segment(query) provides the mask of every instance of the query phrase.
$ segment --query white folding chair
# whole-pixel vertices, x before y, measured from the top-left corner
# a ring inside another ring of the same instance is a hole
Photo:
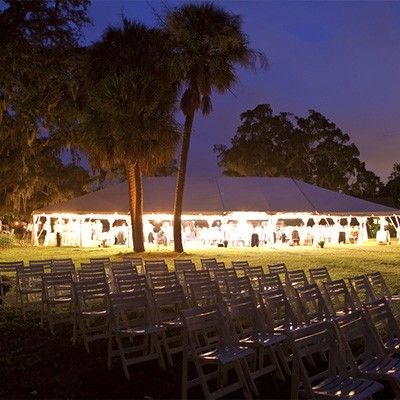
[[[258,291],[262,290],[260,286],[260,278],[262,281],[262,279],[265,274],[262,266],[255,266],[253,267],[245,268],[244,271],[244,275],[248,277],[250,277],[249,278],[254,290],[258,292]]]
[[[54,335],[54,327],[57,321],[60,322],[72,322],[73,318],[72,282],[73,278],[72,274],[68,272],[56,272],[43,275],[42,283],[43,287],[41,320],[43,327],[45,318],[49,324],[50,331]],[[64,310],[64,314],[60,312]]]
[[[175,260],[174,261],[174,266],[175,272],[182,286],[185,288],[185,284],[184,273],[187,272],[194,272],[196,271],[196,267],[194,263],[189,260],[185,260],[177,259]]]
[[[363,304],[371,303],[376,301],[377,299],[369,282],[365,275],[361,275],[349,278],[348,279],[350,289],[350,293],[355,303],[359,309],[362,309]]]
[[[238,276],[241,275],[241,276],[245,275],[246,271],[246,270],[250,268],[249,262],[247,261],[232,261],[232,267],[235,271]]]
[[[116,291],[120,293],[129,292],[138,292],[148,289],[148,283],[147,279],[144,275],[128,276],[117,276],[116,278],[115,287]]]
[[[222,296],[218,286],[216,282],[211,280],[206,282],[190,283],[190,299],[193,306],[204,306],[214,304],[219,304],[222,300]]]
[[[72,259],[61,259],[55,260],[54,258],[51,262],[50,267],[50,272],[55,273],[55,272],[59,273],[63,272],[64,273],[71,273],[76,276],[76,269]]]
[[[255,294],[249,278],[246,276],[238,278],[233,277],[225,279],[226,289],[227,287],[226,297],[231,298],[246,297],[250,297],[255,298]]]
[[[382,347],[387,354],[400,354],[400,327],[387,300],[385,299],[380,299],[373,303],[363,305],[363,309],[367,320],[374,329],[377,339],[381,344]]]
[[[321,292],[316,284],[310,284],[305,286],[296,288],[296,292],[299,300],[300,309],[302,320],[307,324],[326,321],[331,321],[334,317],[334,313],[330,310],[328,305],[323,297]]]
[[[194,271],[184,271],[184,284],[185,292],[189,297],[190,295],[190,286],[191,284],[195,284],[206,283],[211,282],[211,278],[210,274],[208,270],[198,270]]]
[[[74,310],[73,343],[75,346],[79,335],[82,336],[86,351],[90,353],[89,343],[93,341],[106,338],[108,334],[109,324],[109,290],[107,281],[103,278],[97,279],[86,279],[73,282]]]
[[[364,314],[360,313],[358,318],[337,323],[338,333],[344,348],[345,359],[351,371],[352,375],[369,379],[389,382],[396,396],[399,397],[400,393],[400,358],[386,355],[372,327],[366,320]]]
[[[186,297],[182,288],[179,284],[174,286],[162,287],[156,287],[151,290],[152,300],[154,307],[155,322],[164,325],[167,329],[167,345],[168,343],[167,355],[170,365],[173,365],[171,354],[172,354],[182,351],[182,332],[183,324],[181,316],[181,312],[189,307]]]
[[[278,347],[288,338],[284,335],[276,332],[268,328],[262,316],[253,297],[240,297],[238,298],[225,300],[226,308],[230,317],[231,325],[239,339],[240,345],[252,348],[256,353],[256,358],[254,361],[251,374],[254,379],[269,373],[275,371],[280,379],[285,380],[276,354],[276,350],[281,351]]]
[[[305,286],[309,284],[309,283],[304,270],[298,269],[300,270],[296,270],[288,271],[287,274],[287,282],[294,288]]]
[[[116,281],[118,277],[127,277],[136,276],[138,275],[137,266],[132,264],[130,261],[115,261],[110,263],[110,274],[112,286],[113,290],[117,290],[116,285],[117,287]]]
[[[322,288],[323,290],[323,283],[326,282],[332,281],[332,279],[327,268],[325,267],[314,267],[316,268],[311,268],[309,269],[310,279],[310,283],[313,284],[317,284],[321,290]]]
[[[346,364],[342,357],[339,344],[333,324],[326,322],[318,323],[302,329],[293,331],[289,337],[293,353],[291,395],[291,399],[297,399],[300,395],[311,398],[331,399],[335,398],[340,399],[368,399],[383,388],[381,384],[372,380],[363,379],[350,376],[349,372],[346,368]],[[325,354],[328,360],[327,363],[319,361],[321,354]],[[309,363],[310,358],[316,359],[320,362]]]
[[[110,294],[110,304],[111,322],[108,333],[108,368],[111,369],[112,358],[116,356],[120,358],[126,379],[130,379],[130,374],[128,368],[131,365],[157,359],[161,368],[165,369],[165,364],[161,346],[166,346],[165,327],[154,322],[154,317],[151,312],[151,306],[148,299],[146,290],[142,291]],[[117,347],[116,351],[113,348],[113,341],[115,340]]]
[[[390,304],[396,302],[400,301],[400,295],[392,294],[381,272],[377,271],[378,272],[370,273],[366,275],[372,289],[376,298],[379,299],[385,298]]]
[[[226,280],[229,279],[236,280],[237,278],[236,270],[232,268],[228,269],[224,269],[216,270],[214,272],[214,278],[217,283],[220,290],[223,295],[227,295],[227,291],[228,291],[226,284]]]
[[[93,280],[103,279],[107,281],[107,276],[105,268],[105,265],[102,263],[96,263],[90,264],[82,263],[79,271],[78,272],[78,276],[79,280],[88,280],[95,279]]]
[[[164,260],[150,260],[152,261],[145,260],[144,265],[144,271],[147,276],[151,275],[152,274],[164,273],[168,273],[168,267]]]
[[[169,288],[177,286],[181,286],[177,276],[175,272],[168,272],[164,273],[150,274],[148,278],[150,288],[154,289],[157,288]]]
[[[262,292],[274,289],[280,289],[284,290],[284,287],[280,278],[279,274],[271,273],[267,273],[269,274],[262,274],[258,276],[258,291]]]
[[[283,284],[284,283],[285,283],[287,279],[287,275],[288,269],[285,263],[278,263],[276,264],[270,264],[268,265],[269,273],[272,274],[278,274]]]
[[[215,258],[201,258],[200,260],[202,269],[206,269],[208,263],[215,264],[213,263],[217,263],[217,259]]]
[[[186,399],[190,388],[201,385],[205,399],[212,399],[220,398],[241,389],[245,398],[251,398],[251,391],[257,392],[256,388],[248,367],[247,358],[253,356],[254,351],[248,347],[240,346],[237,340],[229,330],[218,306],[204,306],[182,311],[185,330],[182,369],[182,389],[181,398]],[[234,370],[236,374],[236,381],[227,384],[226,375],[228,369]],[[189,379],[189,362],[194,364],[196,374],[194,378]],[[213,392],[210,386],[210,381],[217,379],[217,388]],[[206,369],[214,366],[212,372]]]
[[[26,317],[27,306],[33,306],[40,304],[42,300],[42,277],[44,273],[44,269],[43,266],[21,267],[21,266],[17,268],[17,293],[22,312],[23,318],[25,321]]]
[[[351,318],[357,315],[359,309],[353,299],[343,279],[339,279],[341,280],[337,280],[326,282],[324,282],[325,293],[330,309],[333,313],[336,319],[340,318],[344,319]]]

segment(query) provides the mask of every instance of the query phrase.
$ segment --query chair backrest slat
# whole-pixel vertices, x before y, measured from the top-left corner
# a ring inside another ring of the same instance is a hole
[[[371,303],[377,300],[374,292],[366,276],[361,274],[360,276],[356,276],[348,279],[350,287],[350,292],[352,297],[358,308],[362,308],[363,304]]]
[[[333,316],[321,293],[321,292],[316,284],[311,284],[296,288],[296,293],[299,300],[300,309],[303,320],[308,323],[313,322],[319,321],[330,320]]]
[[[144,275],[135,275],[127,276],[116,276],[115,285],[117,291],[121,293],[126,292],[139,292],[144,291],[148,289],[148,281]]]
[[[152,261],[145,260],[144,269],[146,275],[163,273],[167,273],[168,271],[168,267],[164,260],[150,260]]]
[[[343,279],[328,282],[324,282],[325,294],[331,308],[336,316],[341,316],[349,314],[354,312],[358,309]]]
[[[287,278],[287,274],[288,270],[286,264],[284,263],[278,263],[276,264],[269,264],[268,267],[270,273],[273,274],[278,274],[283,282],[286,282]]]
[[[309,269],[310,279],[310,283],[313,284],[317,284],[318,286],[322,286],[324,282],[327,282],[332,281],[331,277],[327,268],[325,267],[317,267],[315,268],[311,268]]]
[[[308,285],[309,283],[304,270],[298,269],[300,270],[288,271],[287,274],[287,283],[288,283],[293,287],[299,287]]]

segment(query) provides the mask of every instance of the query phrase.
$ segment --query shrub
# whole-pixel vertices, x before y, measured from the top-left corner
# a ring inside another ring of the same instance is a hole
[[[0,248],[6,248],[13,247],[15,244],[15,239],[14,235],[8,234],[0,234]]]

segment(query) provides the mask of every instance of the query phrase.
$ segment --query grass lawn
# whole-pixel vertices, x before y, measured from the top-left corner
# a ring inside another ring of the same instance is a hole
[[[92,344],[90,354],[86,354],[82,342],[74,348],[70,340],[72,329],[69,325],[59,326],[54,336],[39,327],[37,314],[31,314],[27,321],[23,321],[19,313],[11,306],[0,306],[0,370],[1,375],[0,398],[176,398],[180,396],[181,365],[179,355],[175,359],[175,367],[162,371],[156,362],[131,367],[131,381],[126,381],[119,362],[115,363],[111,371],[107,371],[106,362],[107,346],[105,340]],[[372,243],[362,247],[348,245],[324,248],[252,249],[244,249],[216,248],[211,250],[191,249],[179,257],[193,259],[198,266],[201,257],[214,257],[229,264],[233,260],[249,260],[251,265],[262,265],[266,267],[268,263],[284,262],[292,269],[326,265],[334,278],[347,277],[378,270],[383,273],[393,292],[400,293],[400,283],[398,277],[400,266],[400,245],[395,243],[391,246],[378,246]],[[0,249],[0,261],[58,258],[72,257],[76,263],[88,261],[89,257],[109,256],[113,259],[117,259],[128,253],[127,249],[99,249],[17,247],[10,249]],[[258,382],[262,398],[289,398],[289,383],[284,384],[271,376],[266,376]],[[165,258],[171,267],[176,254],[165,251],[154,251],[143,254],[143,258]],[[197,397],[202,397],[201,392],[197,392]]]

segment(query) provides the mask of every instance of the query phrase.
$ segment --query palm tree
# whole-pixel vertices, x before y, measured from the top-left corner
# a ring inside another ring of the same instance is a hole
[[[143,228],[142,218],[143,206],[142,174],[169,162],[174,155],[176,143],[179,137],[177,125],[174,118],[176,91],[166,67],[164,41],[159,40],[164,36],[159,30],[147,28],[143,25],[124,20],[121,28],[109,28],[103,36],[101,41],[93,46],[90,56],[89,67],[90,75],[87,106],[84,119],[86,131],[80,142],[88,154],[92,165],[108,170],[123,168],[126,174],[129,188],[130,210],[134,249],[137,253],[144,251]]]
[[[174,11],[167,12],[164,24],[171,40],[177,65],[181,73],[183,88],[183,94],[181,98],[180,107],[185,116],[182,144],[177,177],[174,210],[174,244],[176,252],[183,252],[181,232],[181,219],[185,181],[190,140],[195,113],[200,110],[204,116],[212,111],[211,96],[213,92],[224,93],[232,88],[236,81],[236,66],[255,68],[257,59],[259,59],[262,67],[267,67],[266,57],[260,52],[250,48],[246,36],[242,30],[242,24],[240,16],[231,14],[211,3],[206,2],[201,4],[187,4]]]

